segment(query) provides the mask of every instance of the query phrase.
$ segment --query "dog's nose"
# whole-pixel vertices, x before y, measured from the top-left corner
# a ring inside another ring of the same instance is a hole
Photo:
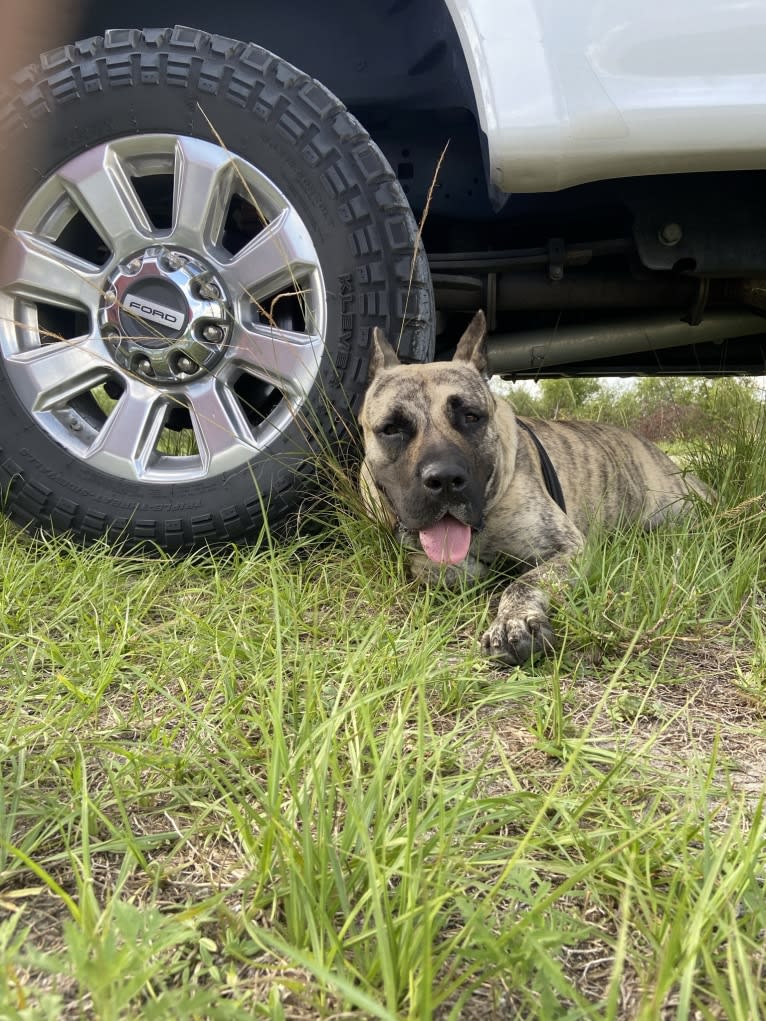
[[[421,471],[421,479],[423,487],[433,496],[452,496],[461,494],[466,488],[468,481],[467,473],[464,467],[454,462],[431,462],[423,467]]]

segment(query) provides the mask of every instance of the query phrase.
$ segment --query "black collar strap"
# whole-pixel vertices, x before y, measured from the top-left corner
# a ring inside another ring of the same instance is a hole
[[[517,418],[518,425],[526,431],[531,438],[539,454],[543,476],[546,488],[550,496],[566,514],[566,506],[564,497],[557,472],[545,448],[531,427],[522,420]]]

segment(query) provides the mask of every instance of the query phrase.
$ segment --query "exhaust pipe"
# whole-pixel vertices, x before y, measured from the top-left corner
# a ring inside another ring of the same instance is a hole
[[[739,312],[710,312],[699,325],[692,326],[684,322],[657,315],[623,321],[608,322],[592,325],[578,325],[549,330],[522,331],[518,333],[496,334],[488,336],[488,356],[490,371],[498,375],[534,372],[556,366],[590,361],[613,356],[658,351],[666,348],[723,341],[766,333],[766,320],[758,315]]]

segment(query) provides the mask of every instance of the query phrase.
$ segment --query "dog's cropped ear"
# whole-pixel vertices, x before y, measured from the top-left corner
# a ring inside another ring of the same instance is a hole
[[[486,344],[486,320],[483,310],[478,310],[466,329],[457,346],[453,360],[467,362],[473,365],[484,378],[488,378],[489,374]]]
[[[372,353],[368,373],[368,382],[372,381],[374,377],[380,370],[394,367],[400,364],[399,359],[380,328],[376,326],[372,332]]]

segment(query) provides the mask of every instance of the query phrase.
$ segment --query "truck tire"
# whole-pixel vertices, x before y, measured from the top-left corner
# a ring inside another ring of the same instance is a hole
[[[366,382],[371,330],[377,324],[396,340],[403,359],[424,361],[433,356],[433,300],[428,268],[411,211],[391,169],[364,129],[324,87],[265,49],[183,27],[159,30],[116,30],[45,54],[37,65],[17,74],[0,110],[4,162],[17,168],[4,189],[2,223],[7,227],[0,265],[0,487],[5,512],[23,527],[174,551],[259,537],[265,524],[276,527],[294,514],[315,468],[349,432]]]

